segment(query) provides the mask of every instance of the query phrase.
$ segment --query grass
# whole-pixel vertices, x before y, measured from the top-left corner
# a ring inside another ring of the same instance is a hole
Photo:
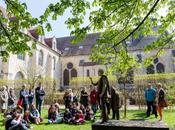
[[[40,125],[36,125],[32,124],[33,128],[33,130],[91,130],[91,124],[94,122],[87,122],[83,125],[75,125],[63,124],[65,123],[61,124],[47,124],[47,111],[48,110],[44,109],[42,114],[44,118],[44,122]],[[156,118],[152,115],[151,117],[147,118],[145,118],[145,111],[141,110],[128,110],[127,113],[127,120],[141,120],[146,121],[144,120],[154,121],[158,121],[158,119],[154,119]],[[168,126],[172,128],[173,127],[175,127],[175,121],[174,123],[175,117],[175,110],[168,110],[164,111],[164,122],[167,123]],[[2,121],[3,123],[3,118],[1,115],[0,120],[0,130],[4,130],[4,127]],[[123,112],[121,111],[120,115],[121,115],[121,120],[125,120],[122,117],[123,116]],[[100,115],[99,112],[98,115]]]

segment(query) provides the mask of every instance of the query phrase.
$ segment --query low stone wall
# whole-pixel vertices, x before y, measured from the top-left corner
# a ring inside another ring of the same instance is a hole
[[[92,130],[169,130],[168,126],[165,123],[161,122],[156,121],[158,122],[139,121],[124,121],[110,120],[109,122],[101,124],[100,121],[98,121],[92,125]]]

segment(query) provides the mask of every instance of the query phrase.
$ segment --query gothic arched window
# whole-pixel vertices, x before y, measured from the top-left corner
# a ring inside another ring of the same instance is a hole
[[[43,66],[43,62],[44,58],[43,51],[41,49],[39,52],[38,65],[39,65]]]
[[[65,69],[64,72],[63,76],[64,80],[63,78],[64,83],[64,87],[65,86],[69,85],[69,70]]]
[[[147,67],[147,74],[154,74],[155,73],[154,66],[155,65],[151,65]]]
[[[165,71],[164,65],[162,63],[158,63],[156,66],[157,73],[164,73]]]
[[[71,72],[71,78],[76,77],[77,77],[77,70],[76,69],[72,69]]]
[[[56,66],[56,59],[57,58],[53,57],[53,70],[55,70]]]

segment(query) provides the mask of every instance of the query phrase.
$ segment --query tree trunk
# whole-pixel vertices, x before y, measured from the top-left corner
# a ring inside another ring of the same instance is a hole
[[[125,79],[123,85],[124,83],[124,118],[128,117],[127,116],[126,114],[127,112],[127,108],[126,95],[126,81]]]

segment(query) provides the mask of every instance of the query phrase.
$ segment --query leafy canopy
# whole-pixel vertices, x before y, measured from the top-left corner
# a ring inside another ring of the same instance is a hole
[[[10,52],[17,53],[21,52],[30,51],[30,49],[27,45],[27,42],[31,39],[24,34],[20,31],[35,26],[39,35],[44,35],[43,27],[50,31],[52,30],[47,18],[51,17],[53,21],[56,20],[63,15],[66,10],[70,11],[72,15],[68,17],[65,23],[69,29],[72,29],[71,35],[77,36],[71,42],[77,43],[85,38],[86,34],[89,32],[101,32],[101,36],[97,41],[92,50],[92,54],[91,58],[95,61],[100,61],[104,64],[110,62],[112,70],[119,70],[125,69],[124,73],[130,68],[137,66],[133,56],[128,54],[128,46],[127,41],[132,37],[136,38],[140,35],[154,35],[158,36],[157,40],[152,44],[146,47],[145,51],[150,51],[153,49],[158,49],[157,54],[159,54],[164,47],[169,46],[174,42],[175,30],[175,0],[90,0],[92,1],[84,0],[61,0],[56,3],[52,3],[45,9],[44,14],[37,18],[33,18],[27,10],[27,5],[17,0],[4,0],[7,6],[8,14],[16,17],[15,21],[11,22],[0,14],[0,27],[1,31],[0,44],[4,49],[1,53],[2,57],[7,57]],[[89,25],[84,25],[84,21],[87,13],[90,9],[89,21]],[[161,8],[166,10],[166,14],[162,15],[160,12]],[[153,27],[158,27],[157,32],[153,31]]]

